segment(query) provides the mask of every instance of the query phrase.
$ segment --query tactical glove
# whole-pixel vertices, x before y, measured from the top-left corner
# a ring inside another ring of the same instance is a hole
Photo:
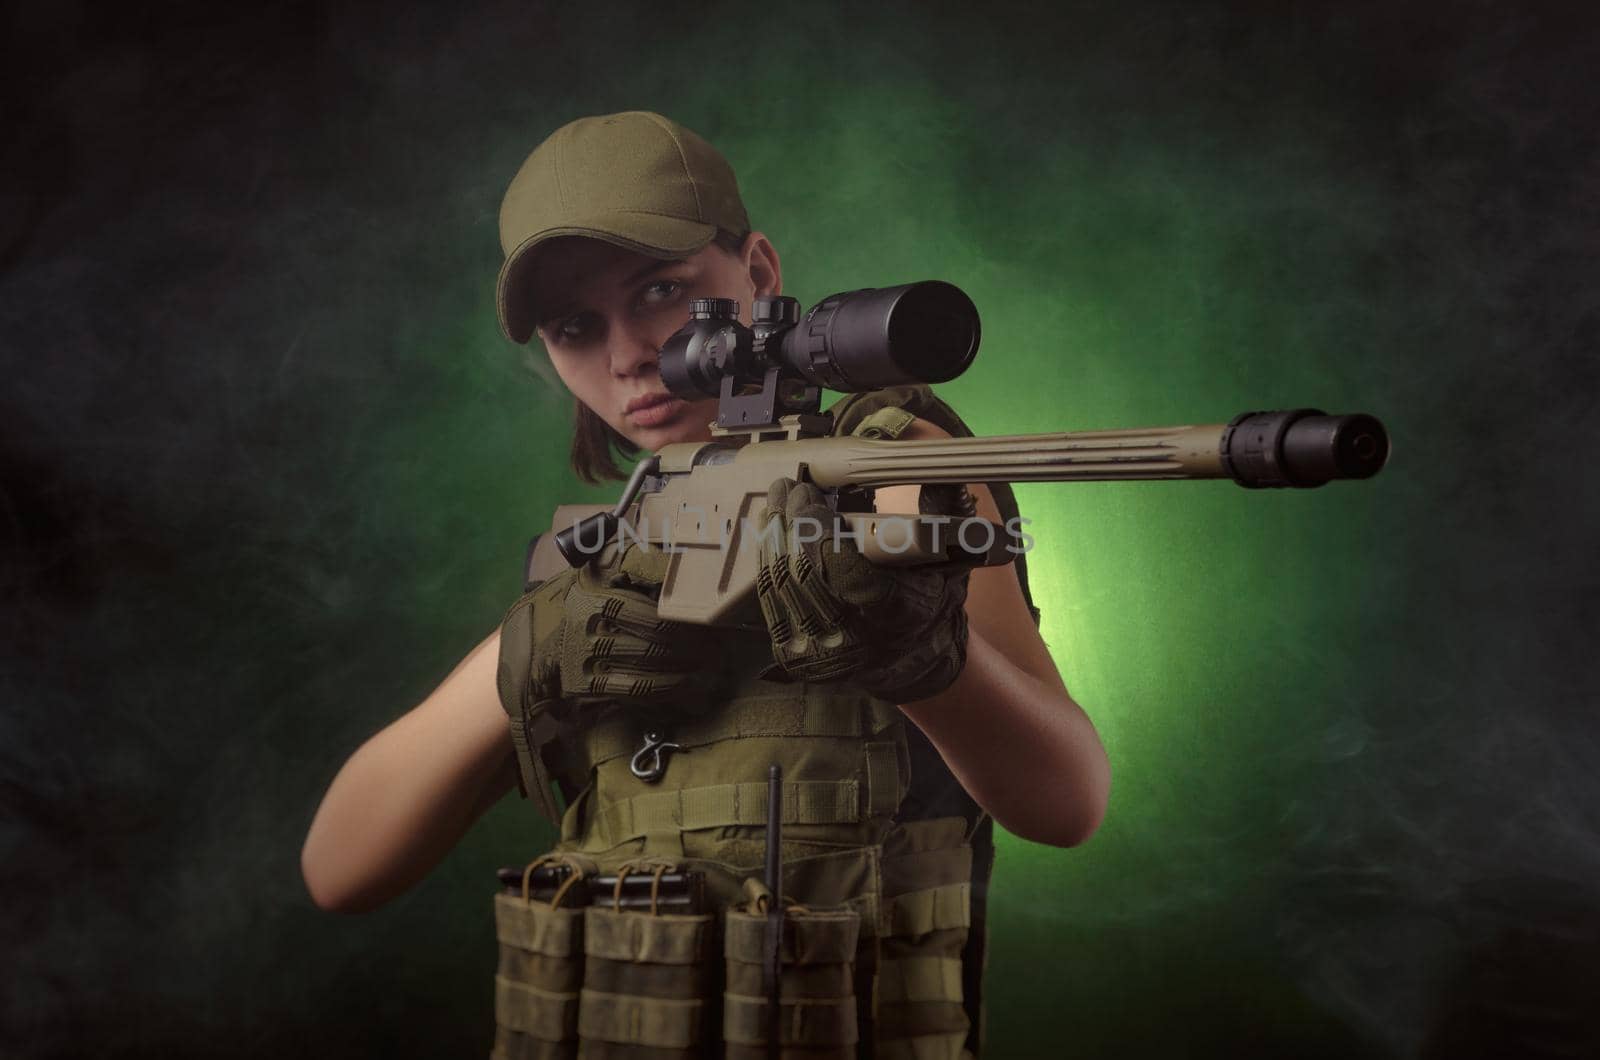
[[[686,697],[695,676],[707,665],[711,642],[700,629],[659,619],[655,606],[666,556],[631,544],[618,557],[559,574],[535,588],[514,606],[503,624],[499,680],[503,704],[509,712],[516,705],[554,707],[557,700],[581,703],[609,699],[654,707]]]
[[[836,518],[816,487],[781,478],[771,485],[761,540],[757,591],[776,661],[791,678],[813,682],[851,680],[880,698],[900,703],[922,700],[950,686],[965,664],[967,635],[965,604],[968,571],[923,567],[886,567],[867,561],[849,536],[834,533]]]
[[[706,669],[713,641],[697,628],[658,619],[656,601],[666,564],[666,554],[632,545],[620,551],[610,549],[597,562],[553,576],[523,596],[508,612],[502,624],[497,679],[500,700],[509,717],[522,788],[549,820],[560,821],[560,813],[551,796],[551,778],[542,749],[554,739],[572,706],[603,700],[653,708],[671,704],[695,709],[704,698],[695,679]]]

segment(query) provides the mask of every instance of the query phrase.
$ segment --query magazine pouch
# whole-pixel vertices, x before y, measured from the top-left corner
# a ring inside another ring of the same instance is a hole
[[[649,860],[617,868],[615,896],[597,894],[585,913],[583,979],[577,1016],[580,1056],[588,1060],[667,1060],[705,1056],[715,1039],[717,990],[716,919],[711,913],[665,913],[653,899],[644,909],[624,906],[623,881],[637,881],[642,873],[657,882],[676,867],[672,862]]]
[[[724,916],[725,982],[723,1032],[726,1060],[768,1060],[773,1057],[813,1060],[853,1060],[857,1053],[858,1027],[853,968],[862,925],[859,912],[851,908],[811,909],[796,904],[784,910],[779,935],[779,974],[775,992],[767,973],[769,937],[766,888],[754,885],[755,897],[745,905],[728,909]],[[779,1018],[771,1020],[770,995],[777,993]],[[770,1043],[774,1027],[778,1036],[776,1048]]]
[[[584,909],[576,907],[587,866],[576,859],[548,854],[522,869],[520,892],[495,894],[494,904],[499,960],[495,983],[496,1036],[491,1060],[567,1060],[576,1056],[579,991],[583,977]],[[568,870],[562,883],[547,897],[535,894],[529,885],[537,869],[558,863]]]

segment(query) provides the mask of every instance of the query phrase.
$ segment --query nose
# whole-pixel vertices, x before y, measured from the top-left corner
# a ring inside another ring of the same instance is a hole
[[[662,342],[644,322],[629,321],[614,325],[610,332],[609,359],[612,373],[619,378],[630,378],[658,368],[659,349]]]

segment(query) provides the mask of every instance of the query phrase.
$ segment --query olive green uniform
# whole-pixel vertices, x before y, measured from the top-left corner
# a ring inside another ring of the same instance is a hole
[[[847,683],[782,685],[758,676],[772,661],[767,641],[760,633],[718,633],[728,638],[704,699],[709,710],[651,711],[611,704],[578,713],[584,722],[555,729],[506,694],[525,777],[549,775],[568,798],[556,853],[582,869],[606,873],[694,870],[703,873],[709,912],[697,915],[568,908],[505,894],[495,899],[502,961],[497,981],[497,1060],[537,1057],[765,1056],[766,1015],[760,985],[760,879],[765,848],[768,766],[782,766],[783,896],[800,904],[786,912],[780,1034],[784,1056],[859,1056],[911,1060],[976,1056],[980,1041],[985,898],[993,860],[992,823],[955,780],[929,741],[896,707]],[[895,438],[919,415],[962,437],[972,432],[924,386],[849,395],[834,406],[835,432]],[[646,783],[629,768],[650,730],[674,744],[658,782]],[[993,489],[1004,519],[1017,514],[1009,487]]]

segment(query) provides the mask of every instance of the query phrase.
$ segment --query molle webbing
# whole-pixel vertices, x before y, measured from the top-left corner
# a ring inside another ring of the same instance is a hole
[[[984,902],[992,853],[987,819],[899,710],[846,685],[781,684],[759,680],[753,650],[728,651],[726,670],[704,713],[585,707],[575,713],[580,723],[560,736],[551,764],[564,789],[584,792],[567,806],[560,849],[590,851],[605,872],[631,858],[660,854],[706,873],[713,953],[691,966],[664,959],[705,945],[699,928],[670,945],[657,936],[673,929],[616,922],[571,959],[566,980],[540,991],[503,989],[496,1060],[575,1056],[571,1041],[556,1046],[511,1025],[580,1036],[585,1058],[703,1056],[765,1060],[767,1026],[759,963],[739,948],[736,903],[741,882],[758,874],[766,807],[765,768],[774,761],[784,766],[784,823],[801,827],[785,832],[784,894],[818,916],[859,917],[853,962],[801,961],[786,965],[781,979],[784,1055],[892,1060],[961,1060],[976,1054],[980,1038]],[[924,386],[848,396],[834,406],[836,432],[896,438],[920,415],[959,437],[972,432]],[[647,729],[676,745],[657,784],[646,784],[628,770]],[[602,899],[587,912],[642,924],[671,918],[609,911]],[[534,976],[537,960],[519,955],[508,966],[502,937],[502,966]],[[1009,488],[991,487],[1004,518],[1017,513]],[[503,932],[519,939],[534,937],[520,928]]]
[[[784,892],[808,904],[786,910],[780,990],[780,1022],[784,1055],[853,1060],[869,1041],[873,1057],[962,1057],[970,1025],[963,1004],[963,954],[970,918],[972,857],[960,817],[896,825],[880,843],[786,862]],[[764,1060],[768,1021],[760,958],[765,918],[733,910],[690,917],[614,911],[600,895],[582,914],[502,895],[496,900],[503,973],[498,982],[496,1060],[574,1056],[574,1041],[586,1057],[684,1057],[716,1054],[718,1001],[724,1057]],[[640,864],[668,868],[662,859],[612,865],[600,858],[587,870],[625,875]]]
[[[885,406],[876,409],[861,419],[849,432],[852,435],[876,439],[896,439],[913,424],[917,417],[903,408]]]
[[[598,853],[647,836],[664,843],[668,836],[705,829],[766,824],[767,784],[758,779],[772,761],[785,767],[782,823],[794,825],[832,825],[890,818],[900,806],[909,783],[903,718],[895,707],[850,688],[802,684],[771,684],[746,674],[722,711],[642,719],[615,711],[572,740],[576,769],[593,780],[588,794],[570,809],[564,832],[578,849]],[[678,747],[667,760],[661,784],[644,784],[629,773],[629,760],[638,751],[646,729],[659,729]],[[656,851],[677,856],[683,848],[667,844]]]
[[[905,937],[923,936],[934,931],[967,927],[970,922],[971,884],[965,881],[910,893],[886,900],[884,910],[886,934]]]
[[[904,823],[886,842],[882,866],[885,897],[881,909],[876,960],[877,1003],[872,1015],[878,1057],[960,1058],[976,1025],[976,1016],[967,1010],[965,954],[969,943],[972,914],[973,851],[965,842],[964,818]]]
[[[860,917],[852,910],[813,911],[797,907],[785,911],[779,948],[778,1020],[779,1042],[787,1056],[797,1054],[816,1059],[853,1060],[859,1035],[858,1004],[854,994],[854,964],[860,941]],[[768,1055],[769,1001],[763,989],[767,920],[763,913],[732,909],[724,916],[724,953],[726,959],[723,1034],[728,1060],[764,1060]]]
[[[961,994],[961,979],[962,967],[959,957],[909,957],[883,960],[878,969],[878,998],[880,1005],[911,1002],[952,1001],[959,1005]]]
[[[576,1056],[578,1037],[578,1007],[583,965],[583,910],[557,908],[505,894],[496,894],[494,904],[500,959],[495,981],[496,1037],[494,1060],[552,1060]]]
[[[689,751],[722,741],[758,737],[828,737],[870,739],[901,720],[896,707],[862,694],[840,694],[820,685],[771,685],[772,692],[738,696],[738,709],[674,719],[670,727],[672,742]],[[655,727],[652,723],[614,713],[609,718],[589,727],[577,740],[585,770],[636,753],[644,730]]]
[[[587,1056],[596,1054],[596,1043],[644,1047],[652,1051],[637,1055],[704,1056],[715,1032],[710,1023],[715,1012],[716,972],[716,924],[713,915],[645,915],[592,906],[586,910],[584,975],[577,1028]],[[631,1051],[611,1050],[611,1055],[630,1055]],[[655,1050],[675,1050],[665,1055]]]
[[[924,1060],[928,1057],[975,1056],[981,1052],[983,1033],[982,977],[987,958],[987,896],[994,858],[993,823],[962,788],[926,784],[929,771],[948,775],[926,737],[915,728],[907,735],[914,769],[908,807],[914,812],[936,817],[959,812],[970,819],[974,860],[971,876],[970,910],[971,922],[962,956],[965,982],[964,1003],[970,1027],[965,1035],[948,1035],[934,1042],[918,1042],[923,1051],[914,1053],[884,1044],[877,1055],[886,1060]],[[856,434],[878,438],[898,438],[918,415],[958,437],[973,437],[973,432],[950,407],[922,384],[847,395],[831,407],[835,434]],[[1009,483],[995,482],[988,486],[1004,523],[1020,516],[1014,492]],[[1042,617],[1031,596],[1025,555],[1017,555],[1013,563],[1024,600],[1036,626]]]
[[[610,801],[597,809],[591,825],[594,840],[585,849],[606,850],[630,840],[662,832],[763,824],[767,821],[767,783],[748,782],[654,792]],[[865,784],[857,780],[784,782],[781,819],[783,824],[833,824],[859,821],[870,815],[892,813],[899,785],[895,763],[897,755],[893,744],[874,744],[867,747],[868,780]]]

